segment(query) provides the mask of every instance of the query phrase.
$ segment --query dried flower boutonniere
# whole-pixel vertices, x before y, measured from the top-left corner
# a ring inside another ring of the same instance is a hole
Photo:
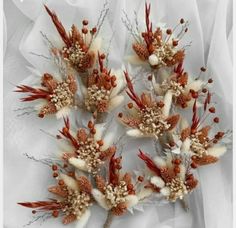
[[[125,85],[122,75],[122,72],[118,70],[116,71],[107,69],[104,65],[104,61],[106,57],[104,53],[100,55],[98,52],[98,67],[93,69],[92,73],[82,79],[83,83],[80,85],[84,98],[84,108],[90,112],[92,112],[97,122],[102,122],[104,115],[111,111],[120,105],[124,101],[124,97],[121,93]]]
[[[97,189],[93,189],[92,192],[94,198],[101,207],[108,211],[108,216],[104,226],[104,228],[109,228],[112,221],[113,215],[120,216],[126,213],[128,209],[132,208],[137,204],[139,200],[136,194],[134,185],[132,183],[132,178],[131,174],[127,173],[123,174],[121,172],[122,167],[121,166],[121,157],[114,158],[114,154],[110,159],[109,170],[109,176],[107,181],[101,176],[96,176],[96,181]]]
[[[178,122],[179,118],[179,114],[169,116],[169,104],[165,103],[165,98],[163,103],[163,101],[157,101],[153,100],[150,94],[146,93],[142,93],[140,97],[135,93],[131,80],[127,72],[125,72],[126,79],[128,88],[127,93],[134,103],[128,103],[128,114],[127,116],[122,113],[118,115],[121,122],[127,126],[134,129],[126,131],[128,135],[136,137],[153,137],[157,138],[162,135],[166,132],[173,130],[176,126]]]
[[[64,46],[60,48],[58,47],[60,53],[65,61],[69,63],[74,69],[80,73],[86,72],[87,70],[92,68],[95,62],[96,56],[95,56],[101,45],[101,39],[95,36],[97,32],[97,27],[93,27],[93,28],[89,30],[88,25],[89,23],[87,19],[82,21],[83,26],[81,30],[74,25],[72,25],[70,33],[67,33],[64,27],[60,21],[55,13],[53,12],[45,5],[45,9],[51,18],[60,36],[64,43]],[[100,28],[101,25],[97,26]]]
[[[197,96],[201,94],[203,96],[207,93],[208,89],[208,85],[212,83],[212,79],[210,79],[206,82],[202,80],[199,79],[199,77],[194,80],[189,76],[187,72],[184,71],[183,66],[183,62],[182,62],[177,65],[177,66],[172,74],[165,74],[167,75],[162,74],[162,76],[155,79],[155,77],[154,76],[149,79],[152,81],[153,88],[156,95],[161,96],[166,96],[171,102],[174,105],[181,108],[185,108],[192,107],[195,99]],[[202,104],[203,103],[199,101],[198,106]],[[204,70],[205,72],[205,68],[201,68],[203,72]]]
[[[34,87],[23,85],[17,86],[17,90],[14,92],[26,93],[30,94],[27,97],[21,98],[21,101],[26,102],[30,102],[38,100],[38,102],[35,106],[35,110],[39,112],[38,116],[42,118],[47,115],[52,114],[56,114],[56,117],[59,118],[68,115],[71,109],[76,106],[75,103],[75,95],[77,91],[77,84],[75,79],[73,75],[69,75],[64,79],[59,80],[50,74],[46,73],[41,78],[41,87]]]
[[[171,202],[175,202],[177,200],[184,200],[184,197],[190,193],[197,186],[198,182],[190,171],[189,166],[189,157],[184,156],[169,154],[165,157],[157,156],[153,159],[152,159],[147,155],[140,150],[139,156],[145,163],[148,168],[151,172],[151,176],[149,182],[149,184],[145,187],[152,189],[152,191],[162,195],[166,199]]]
[[[63,173],[58,174],[59,169],[57,172],[57,184],[54,186],[48,188],[48,191],[54,194],[57,198],[53,198],[46,201],[24,202],[18,203],[19,205],[33,209],[32,214],[43,214],[44,217],[52,217],[56,218],[60,216],[63,217],[62,222],[64,224],[68,224],[77,221],[76,228],[83,228],[87,223],[90,216],[90,207],[93,201],[91,193],[92,189],[92,186],[90,182],[85,176],[73,177],[67,175]],[[54,174],[55,176],[55,169],[57,169],[57,165],[53,165]]]
[[[124,22],[127,28],[131,33],[135,41],[132,46],[134,51],[136,55],[129,58],[129,62],[136,64],[148,63],[151,68],[155,69],[159,69],[162,67],[171,67],[183,61],[185,55],[184,52],[184,48],[179,48],[179,44],[184,35],[188,30],[188,22],[185,22],[184,19],[181,19],[179,24],[173,29],[167,29],[163,31],[164,29],[160,27],[153,29],[153,24],[150,19],[151,5],[146,3],[145,6],[145,14],[146,30],[140,34],[139,30],[134,30],[131,25],[124,20]],[[180,31],[177,30],[181,27]]]
[[[68,118],[64,119],[65,125],[60,132],[62,136],[58,135],[59,140],[60,138],[61,140],[63,135],[66,140],[66,144],[67,142],[71,146],[68,152],[63,152],[61,157],[65,162],[70,164],[79,170],[87,172],[93,174],[91,175],[96,175],[100,171],[100,167],[115,153],[116,147],[112,145],[112,134],[108,134],[102,138],[102,126],[99,124],[94,125],[92,121],[88,121],[88,129],[84,128],[77,129],[77,132],[72,132],[69,120]]]
[[[212,131],[214,125],[219,123],[220,120],[219,117],[215,116],[212,117],[212,122],[208,125],[207,122],[209,117],[215,114],[216,110],[214,106],[208,106],[211,105],[211,95],[208,91],[204,104],[204,107],[202,107],[203,111],[201,116],[199,116],[199,109],[196,104],[197,100],[196,98],[193,107],[193,114],[191,126],[186,122],[181,132],[181,140],[183,143],[183,149],[185,152],[189,152],[192,157],[192,167],[197,169],[197,166],[205,165],[217,162],[222,155],[227,151],[227,147],[226,143],[222,142],[224,138],[231,136],[227,132],[219,131],[214,134]]]

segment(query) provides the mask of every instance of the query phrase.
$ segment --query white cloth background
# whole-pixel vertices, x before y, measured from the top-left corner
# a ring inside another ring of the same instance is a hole
[[[46,3],[59,14],[62,21],[68,26],[74,22],[80,25],[81,18],[86,17],[91,21],[95,21],[102,4],[102,0],[68,0],[62,1],[50,0],[44,1],[36,0],[4,0],[4,12],[6,17],[7,37],[7,45],[4,60],[4,169],[4,227],[9,228],[16,228],[21,227],[31,219],[31,211],[20,207],[15,202],[27,200],[40,200],[47,196],[46,185],[52,184],[48,168],[26,159],[22,154],[27,153],[38,157],[56,152],[56,144],[54,140],[42,133],[39,129],[43,129],[56,134],[62,123],[54,120],[44,121],[33,116],[17,117],[13,110],[17,107],[17,95],[12,92],[14,88],[13,84],[17,84],[31,80],[30,73],[26,67],[31,65],[43,72],[48,70],[49,64],[28,53],[30,52],[45,53],[46,49],[42,44],[42,39],[39,34],[39,30],[52,34],[53,26],[43,9],[42,2]],[[188,50],[185,64],[188,71],[197,75],[201,66],[207,66],[207,74],[211,75],[214,80],[214,87],[222,120],[220,126],[226,129],[231,129],[232,123],[232,43],[233,39],[232,24],[232,0],[149,0],[152,4],[152,16],[156,22],[162,18],[165,23],[171,27],[182,17],[190,21],[190,29],[184,41],[192,41],[192,45]],[[218,164],[201,168],[198,174],[200,185],[190,196],[190,213],[184,212],[179,204],[174,205],[155,205],[145,208],[145,213],[135,212],[134,215],[128,214],[121,218],[116,218],[111,227],[168,228],[232,228],[232,151],[228,151]],[[121,66],[123,57],[127,54],[126,49],[130,37],[121,21],[122,10],[126,11],[132,18],[132,13],[135,9],[143,19],[144,5],[144,0],[109,0],[110,11],[107,22],[108,33],[116,32],[112,44],[111,65],[115,67]],[[149,140],[132,140],[128,143],[124,157],[124,165],[127,170],[137,169],[137,165],[142,165],[137,156],[137,148],[141,148],[145,151],[152,151]],[[106,215],[104,211],[95,207],[87,227],[90,228],[101,227]],[[44,223],[44,228],[57,227],[63,227],[59,220],[52,219]],[[31,227],[40,227],[40,223],[33,223]],[[73,223],[66,227],[74,227]]]

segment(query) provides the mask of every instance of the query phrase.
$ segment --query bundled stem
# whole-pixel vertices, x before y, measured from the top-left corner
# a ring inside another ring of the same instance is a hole
[[[105,223],[104,222],[103,228],[110,228],[113,220],[113,216],[114,217],[111,211],[109,209],[107,216]]]

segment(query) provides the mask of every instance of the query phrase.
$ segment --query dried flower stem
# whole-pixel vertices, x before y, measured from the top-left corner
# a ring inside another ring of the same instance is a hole
[[[103,123],[105,122],[107,115],[107,113],[97,113],[96,118],[95,120],[96,124]]]
[[[180,201],[183,208],[187,213],[189,210],[188,202],[185,196],[181,201]]]
[[[111,211],[109,209],[106,220],[104,224],[103,228],[110,228],[113,220],[113,216],[114,217]]]

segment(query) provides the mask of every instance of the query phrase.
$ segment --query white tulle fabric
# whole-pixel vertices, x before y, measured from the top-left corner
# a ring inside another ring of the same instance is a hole
[[[182,43],[192,41],[192,46],[188,49],[185,64],[186,70],[196,75],[201,66],[207,66],[207,72],[214,80],[214,88],[218,102],[217,106],[221,117],[221,128],[226,129],[231,129],[232,123],[232,42],[233,38],[232,31],[232,0],[155,0],[149,1],[152,5],[152,18],[156,24],[160,19],[172,28],[181,17],[190,21],[189,32]],[[56,134],[58,129],[62,127],[62,122],[50,118],[43,120],[39,119],[34,115],[18,117],[14,111],[18,106],[18,98],[16,94],[9,92],[4,96],[5,130],[4,162],[5,174],[4,185],[5,195],[4,200],[5,228],[21,227],[31,219],[30,211],[17,205],[15,202],[39,200],[50,196],[47,192],[46,185],[53,184],[49,168],[25,158],[22,154],[27,153],[41,158],[48,155],[57,154],[56,140],[46,135],[40,129]],[[149,228],[153,227],[164,228],[213,228],[232,227],[232,151],[229,150],[218,164],[201,168],[197,173],[200,183],[199,187],[189,196],[189,204],[190,210],[187,214],[182,208],[180,204],[157,204],[144,208],[144,212],[136,211],[133,215],[129,214],[114,220],[112,227]],[[17,7],[29,18],[34,21],[24,35],[20,45],[20,50],[25,59],[34,67],[42,73],[46,71],[52,73],[55,69],[50,62],[29,53],[33,52],[48,55],[47,49],[43,43],[40,30],[52,38],[58,35],[43,8],[43,3],[47,3],[50,8],[56,11],[67,28],[73,23],[80,25],[82,19],[87,18],[93,25],[96,21],[102,5],[102,0],[69,0],[63,1],[49,0],[45,1],[37,0],[13,0]],[[144,0],[109,0],[110,11],[107,18],[103,35],[109,39],[114,31],[110,56],[109,54],[111,67],[120,68],[131,44],[129,35],[121,20],[123,9],[132,19],[134,9],[138,14],[140,21],[144,21]],[[142,165],[137,157],[138,147],[151,154],[153,150],[149,139],[130,140],[123,156],[125,169],[132,170]],[[102,227],[107,212],[96,206],[91,211],[91,218],[87,224],[87,228]],[[26,65],[22,65],[14,76],[11,75],[11,82],[18,83],[24,72],[25,79],[20,83],[31,83],[36,77],[26,75]],[[51,219],[43,223],[44,228],[57,227],[64,227],[57,219]],[[16,70],[11,68],[13,63],[9,62],[10,57],[7,49],[6,53],[8,57],[5,61],[5,77]],[[30,226],[35,228],[41,225],[37,222]],[[75,227],[74,223],[66,227]]]

